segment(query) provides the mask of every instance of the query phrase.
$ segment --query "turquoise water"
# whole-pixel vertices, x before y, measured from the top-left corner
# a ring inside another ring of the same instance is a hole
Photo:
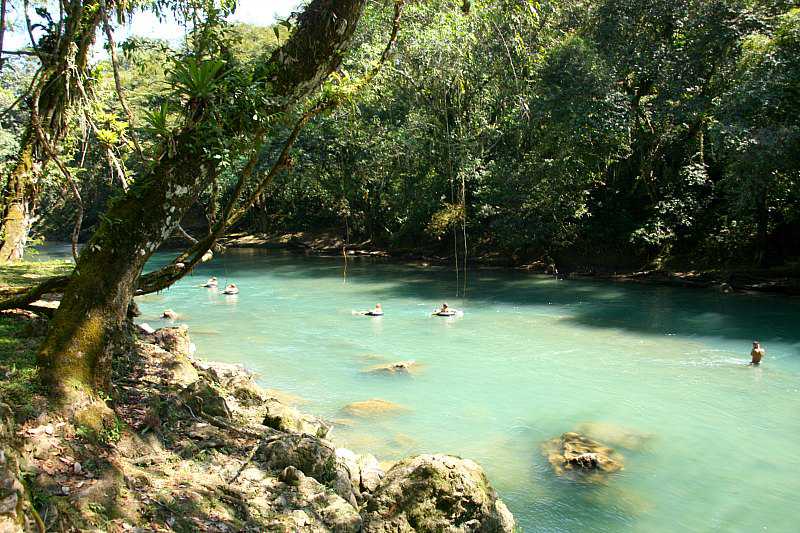
[[[336,443],[389,460],[421,452],[445,452],[472,458],[481,463],[525,531],[735,531],[798,531],[797,504],[800,485],[800,331],[796,300],[759,295],[725,295],[709,291],[557,280],[516,272],[484,270],[469,273],[468,298],[455,298],[455,273],[444,269],[351,260],[345,280],[341,258],[307,258],[253,250],[237,250],[206,266],[165,293],[141,298],[142,320],[156,327],[166,324],[157,317],[168,307],[182,315],[202,358],[241,363],[257,372],[261,384],[300,396],[303,409],[341,422],[332,432]],[[614,443],[620,431],[634,436],[633,449],[617,448],[625,457],[625,469],[601,485],[586,485],[555,478],[539,448],[542,442],[586,423],[602,424]],[[409,411],[360,420],[341,411],[347,403],[373,398],[385,399],[407,407]],[[421,368],[414,377],[365,374],[371,365],[414,359]],[[240,285],[241,294],[229,298],[198,287],[211,274]],[[466,313],[458,319],[430,318],[430,311],[444,299]],[[746,366],[752,339],[762,340],[768,353],[760,369]],[[354,316],[351,311],[370,307],[381,301],[387,316],[377,319]]]

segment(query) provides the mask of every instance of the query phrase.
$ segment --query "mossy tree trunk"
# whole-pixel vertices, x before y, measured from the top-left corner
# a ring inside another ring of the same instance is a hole
[[[188,209],[209,184],[215,170],[216,160],[202,143],[197,142],[197,132],[189,126],[175,141],[167,153],[149,173],[140,177],[126,194],[109,209],[96,232],[82,252],[39,355],[45,381],[54,395],[62,396],[68,403],[76,393],[81,396],[97,389],[104,390],[109,386],[111,363],[115,352],[125,348],[126,312],[147,259],[175,229]],[[314,0],[305,8],[290,39],[267,60],[266,71],[272,73],[269,81],[276,105],[269,113],[284,111],[315,90],[339,66],[342,56],[350,46],[353,33],[363,11],[365,0]],[[237,131],[222,132],[225,135],[257,136],[258,126],[237,123]]]
[[[0,218],[0,263],[20,260],[23,256],[32,225],[35,219],[34,208],[36,175],[37,167],[33,157],[33,144],[29,130],[23,137],[22,145],[18,159],[5,184],[4,195],[2,202],[2,218]]]
[[[67,132],[69,117],[80,93],[78,86],[86,77],[89,56],[100,20],[97,0],[73,0],[65,3],[63,22],[59,26],[62,32],[57,39],[48,34],[41,38],[37,48],[41,54],[42,72],[35,81],[30,95],[38,95],[35,103],[30,96],[26,103],[32,114],[22,139],[14,167],[4,185],[2,193],[2,216],[0,220],[0,263],[22,259],[35,217],[37,205],[37,183],[49,159],[48,151],[34,125],[33,109],[37,109],[41,132],[53,150],[57,150],[57,146],[64,138]]]

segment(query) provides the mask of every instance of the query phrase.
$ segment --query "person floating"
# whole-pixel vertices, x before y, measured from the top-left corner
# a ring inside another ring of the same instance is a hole
[[[449,307],[445,301],[441,307],[433,312],[433,316],[451,317],[456,315],[457,311]]]
[[[208,288],[217,288],[218,286],[218,282],[217,278],[212,276],[203,286],[203,287]]]
[[[379,317],[384,315],[384,313],[382,307],[380,303],[377,303],[373,309],[364,313],[365,316]]]
[[[224,288],[223,294],[228,295],[235,295],[239,293],[239,289],[235,284],[231,283]]]
[[[750,364],[754,366],[758,366],[766,352],[764,348],[762,348],[759,341],[753,341],[753,347],[751,353],[751,362]]]

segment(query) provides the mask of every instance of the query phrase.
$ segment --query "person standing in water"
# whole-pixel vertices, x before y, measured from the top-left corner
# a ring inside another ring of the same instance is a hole
[[[754,366],[758,366],[766,352],[764,348],[762,348],[759,341],[753,341],[753,347],[751,353],[751,362],[750,364]]]

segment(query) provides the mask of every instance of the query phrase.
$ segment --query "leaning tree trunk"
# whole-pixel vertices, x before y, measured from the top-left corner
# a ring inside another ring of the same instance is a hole
[[[69,402],[96,389],[104,390],[109,386],[111,362],[116,351],[126,348],[125,336],[126,313],[146,261],[168,236],[172,234],[188,209],[207,186],[214,172],[216,161],[196,139],[195,131],[190,128],[176,140],[170,153],[176,155],[162,158],[152,171],[138,179],[127,193],[104,216],[100,226],[81,254],[39,355],[45,382],[54,394]],[[273,94],[283,98],[271,112],[284,110],[317,89],[324,79],[339,66],[343,53],[348,49],[366,0],[314,0],[306,7],[290,40],[272,55],[266,67],[272,74],[270,81]],[[229,135],[254,134],[258,127],[245,125],[238,126],[251,131],[230,131]]]
[[[0,243],[0,263],[21,260],[23,255],[34,219],[36,175],[42,166],[36,163],[33,156],[33,143],[28,133],[23,139],[22,147],[16,164],[8,177],[3,191],[2,208]]]

